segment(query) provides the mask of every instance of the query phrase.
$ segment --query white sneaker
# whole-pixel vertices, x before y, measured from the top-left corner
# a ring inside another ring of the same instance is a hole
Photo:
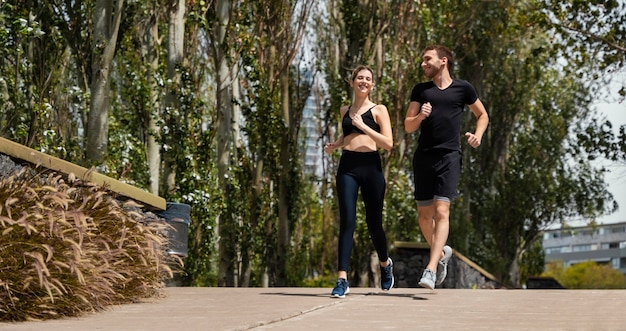
[[[438,262],[438,273],[437,278],[436,285],[441,285],[445,279],[447,275],[447,266],[449,261],[452,256],[452,250],[450,246],[446,245],[443,248],[444,255],[442,259]]]
[[[436,276],[435,272],[429,269],[424,269],[424,271],[422,277],[419,282],[419,285],[423,287],[428,288],[432,290],[435,288],[435,284]]]

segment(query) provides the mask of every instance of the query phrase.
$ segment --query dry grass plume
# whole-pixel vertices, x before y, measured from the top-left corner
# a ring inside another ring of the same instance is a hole
[[[101,187],[80,182],[71,176],[67,179],[52,173],[46,178],[33,174],[32,169],[24,168],[13,176],[0,179],[0,321],[14,321],[37,320],[79,315],[83,313],[101,310],[109,305],[133,302],[160,294],[164,279],[172,276],[172,271],[165,261],[169,258],[165,252],[166,238],[162,235],[165,222],[146,222],[144,215],[132,208],[125,208]]]

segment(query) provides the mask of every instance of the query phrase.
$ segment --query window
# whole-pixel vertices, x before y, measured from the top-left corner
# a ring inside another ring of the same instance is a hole
[[[609,243],[602,243],[601,245],[601,249],[603,250],[612,249],[616,249],[623,245],[623,243],[613,242]]]
[[[549,232],[544,234],[544,239],[547,240],[551,239],[560,238],[561,236],[559,232]]]
[[[587,244],[583,244],[585,245],[574,245],[573,248],[573,252],[578,252],[591,251],[591,245]]]
[[[545,249],[546,254],[556,254],[561,253],[561,248],[563,247],[550,247]]]

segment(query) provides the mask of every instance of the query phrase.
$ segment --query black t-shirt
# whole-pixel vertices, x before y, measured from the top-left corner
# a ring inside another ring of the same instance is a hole
[[[416,101],[422,105],[428,102],[432,104],[432,111],[429,117],[422,121],[420,129],[420,135],[418,141],[418,150],[426,151],[436,149],[460,150],[460,131],[463,111],[466,105],[470,105],[476,102],[478,98],[477,94],[473,86],[469,82],[457,79],[453,79],[451,85],[442,90],[440,89],[431,81],[415,85],[411,94],[411,102]]]

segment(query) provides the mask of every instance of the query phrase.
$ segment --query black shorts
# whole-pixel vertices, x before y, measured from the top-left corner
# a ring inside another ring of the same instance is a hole
[[[458,197],[458,187],[460,179],[462,164],[462,155],[461,151],[444,149],[446,150],[437,150],[425,151],[417,150],[414,155],[413,162],[414,184],[414,193],[416,201],[423,201],[432,200],[438,197],[443,197],[451,200]]]

